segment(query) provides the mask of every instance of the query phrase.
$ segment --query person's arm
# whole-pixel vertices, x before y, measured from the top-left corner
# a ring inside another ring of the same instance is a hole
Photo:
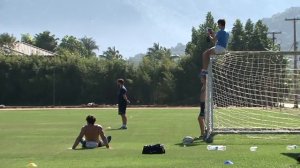
[[[103,131],[101,127],[99,129],[99,133],[104,145],[105,145],[107,149],[110,149],[110,147],[107,140],[106,136],[105,136]]]
[[[209,40],[215,44],[217,40],[217,34],[213,31],[209,32],[208,33],[208,37],[211,39]]]
[[[126,101],[127,103],[131,103],[130,102],[125,92],[123,95],[123,97]]]
[[[201,89],[200,96],[200,102],[205,102],[206,95],[206,91],[205,87],[207,87],[203,85]]]
[[[72,147],[72,149],[75,149],[79,143],[82,138],[83,138],[84,134],[85,131],[83,130],[85,130],[83,126],[79,134],[74,143]]]

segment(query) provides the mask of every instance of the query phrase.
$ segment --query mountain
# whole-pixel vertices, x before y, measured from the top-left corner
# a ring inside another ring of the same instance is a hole
[[[137,54],[133,57],[129,57],[128,62],[129,62],[135,65],[136,66],[140,65],[139,64],[143,59],[143,57],[147,54],[139,53],[141,54]]]
[[[300,7],[292,7],[281,13],[278,13],[274,15],[270,18],[266,18],[262,19],[263,23],[267,25],[269,28],[269,32],[281,32],[281,34],[278,34],[274,36],[278,39],[276,39],[276,43],[281,45],[281,50],[284,51],[292,51],[293,49],[293,42],[294,38],[293,21],[285,21],[286,18],[298,18],[300,19]],[[300,37],[300,20],[296,22],[297,29],[296,27],[297,32],[296,34],[298,43],[299,45]],[[300,47],[298,44],[298,48]]]
[[[185,54],[186,45],[181,44],[183,43],[179,43],[174,47],[172,47],[170,48],[172,55],[181,56]]]

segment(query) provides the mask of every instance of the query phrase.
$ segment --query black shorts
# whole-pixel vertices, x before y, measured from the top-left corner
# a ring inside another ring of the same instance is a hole
[[[200,105],[200,111],[199,116],[201,117],[205,117],[205,102],[201,102]]]
[[[126,112],[127,104],[119,104],[118,107],[118,113],[119,115],[123,115],[127,113]]]

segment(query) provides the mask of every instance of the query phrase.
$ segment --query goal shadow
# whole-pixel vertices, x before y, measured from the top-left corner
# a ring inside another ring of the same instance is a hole
[[[192,144],[186,145],[185,146],[182,142],[174,144],[175,145],[181,147],[192,147],[197,146],[204,145],[208,144],[204,141],[202,140],[195,140]]]
[[[298,163],[299,165],[300,163],[300,153],[281,153],[282,155],[295,159]]]

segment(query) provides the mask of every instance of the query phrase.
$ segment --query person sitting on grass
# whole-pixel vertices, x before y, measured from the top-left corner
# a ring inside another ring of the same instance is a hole
[[[105,136],[101,125],[95,124],[96,119],[94,116],[88,115],[86,118],[87,124],[81,128],[81,130],[72,147],[72,149],[76,149],[76,148],[80,142],[81,143],[83,148],[94,148],[99,147],[106,146],[106,148],[110,149],[109,143],[111,140],[111,136]],[[101,138],[103,140],[100,140],[100,136]]]

